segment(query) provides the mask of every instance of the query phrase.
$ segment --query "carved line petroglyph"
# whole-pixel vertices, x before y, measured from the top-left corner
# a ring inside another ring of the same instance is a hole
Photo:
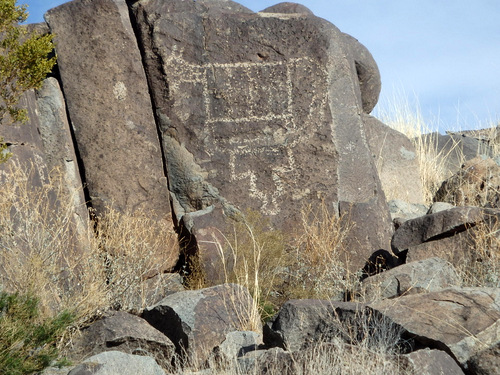
[[[261,202],[261,212],[268,215],[277,215],[280,211],[280,197],[284,196],[288,186],[295,186],[298,178],[293,150],[299,142],[306,142],[311,136],[312,131],[297,127],[293,103],[293,92],[294,88],[293,75],[297,70],[315,68],[326,81],[328,74],[314,59],[307,57],[295,58],[285,61],[191,64],[182,58],[183,51],[174,45],[171,53],[164,57],[164,63],[170,75],[170,89],[174,98],[186,99],[186,83],[202,94],[207,132],[207,142],[216,152],[229,153],[230,181],[249,180],[249,196]],[[274,187],[267,192],[258,188],[258,175],[250,169],[238,171],[238,159],[245,157],[257,157],[263,153],[280,155],[285,151],[284,165],[269,166]],[[281,123],[283,131],[278,130],[274,127],[263,135],[250,138],[243,135],[233,137],[225,141],[219,141],[215,135],[217,123],[254,123],[263,122]],[[229,105],[222,110],[224,116],[218,116],[213,113],[212,107],[217,100],[230,101],[231,95],[240,95],[242,91],[236,78],[237,72],[244,83],[249,100],[244,115],[239,114]],[[312,123],[325,120],[324,110],[328,99],[325,91],[311,93],[311,101],[305,121]],[[255,97],[263,90],[260,85],[264,85],[270,97],[265,99],[270,105],[273,100],[283,99],[275,108],[256,107],[255,103],[263,97]],[[183,118],[181,104],[179,104],[179,118]],[[271,83],[263,77],[275,78]],[[206,154],[211,156],[212,152],[205,149]],[[232,147],[227,147],[228,142]]]

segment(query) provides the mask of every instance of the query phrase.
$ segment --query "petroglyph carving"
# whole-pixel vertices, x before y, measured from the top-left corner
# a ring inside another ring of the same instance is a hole
[[[280,211],[280,198],[289,192],[293,195],[298,176],[295,166],[294,149],[299,143],[307,142],[314,132],[314,127],[321,127],[325,120],[327,107],[327,85],[328,75],[324,67],[312,58],[303,57],[280,61],[195,64],[187,62],[182,56],[183,51],[174,45],[171,53],[163,57],[165,71],[169,71],[170,94],[174,101],[172,108],[174,116],[183,121],[188,121],[189,116],[183,104],[185,100],[193,100],[185,93],[197,93],[203,109],[204,126],[203,135],[204,152],[210,156],[215,152],[229,155],[230,181],[247,181],[249,197],[260,200],[262,214],[277,215]],[[269,161],[269,172],[265,184],[258,180],[263,177],[244,165],[265,163]],[[300,106],[294,105],[296,95],[310,98]],[[298,77],[309,77],[308,88],[298,83]],[[255,163],[249,163],[249,159],[255,159]]]

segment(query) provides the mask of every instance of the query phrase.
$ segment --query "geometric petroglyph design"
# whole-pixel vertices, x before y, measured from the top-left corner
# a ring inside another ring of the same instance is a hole
[[[295,58],[284,61],[192,64],[182,58],[182,51],[173,46],[173,52],[164,57],[165,70],[169,72],[170,91],[173,98],[181,98],[188,93],[197,92],[201,98],[204,111],[204,120],[207,134],[205,143],[210,145],[213,150],[204,150],[209,156],[211,152],[226,153],[229,157],[229,168],[231,181],[247,181],[249,196],[261,202],[261,211],[268,215],[277,215],[280,211],[280,199],[287,191],[297,195],[297,191],[290,191],[296,184],[294,149],[298,142],[305,142],[310,136],[310,130],[303,130],[311,124],[320,123],[324,120],[327,101],[327,71],[313,59],[308,57]],[[309,93],[309,104],[304,108],[294,108],[294,96],[299,92],[307,92],[307,87],[297,87],[296,78],[305,76],[311,85],[313,79],[323,89],[313,90]],[[247,167],[249,158],[261,158],[264,162],[269,159],[270,179],[267,184],[259,183],[257,175],[254,171]],[[182,99],[177,107],[173,109],[179,117],[188,116],[183,110]],[[260,132],[244,132],[247,127],[259,127]],[[227,132],[228,127],[238,127],[238,131]],[[221,133],[232,134],[228,137],[216,136]]]

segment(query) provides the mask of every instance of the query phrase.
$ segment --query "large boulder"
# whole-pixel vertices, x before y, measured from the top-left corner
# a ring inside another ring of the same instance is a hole
[[[367,345],[376,345],[382,342],[381,337],[394,337],[393,345],[397,345],[399,328],[390,322],[386,323],[377,312],[369,310],[364,304],[352,302],[341,302],[322,300],[310,300],[290,300],[283,305],[277,315],[270,320],[264,327],[263,333],[264,344],[268,347],[279,347],[292,352],[301,351],[307,348],[313,348],[319,343],[333,343],[342,342],[352,345],[356,345],[362,342]]]
[[[371,113],[378,101],[381,89],[381,79],[377,64],[368,49],[356,39],[349,35],[344,33],[349,49],[355,62],[356,73],[359,82],[362,104],[362,108],[365,114]]]
[[[290,5],[277,6],[261,13],[253,13],[230,1],[206,1],[188,2],[150,0],[135,2],[132,6],[140,42],[144,49],[144,62],[160,128],[175,216],[179,222],[184,215],[203,214],[213,206],[221,208],[223,215],[238,217],[238,209],[251,209],[269,217],[277,228],[287,230],[294,228],[303,204],[324,202],[330,210],[349,214],[358,231],[351,236],[350,248],[354,254],[352,268],[359,268],[374,250],[388,247],[392,229],[386,203],[367,143],[361,116],[361,96],[354,58],[347,39],[336,27],[300,7],[297,14]],[[377,233],[369,226],[375,223],[380,227]],[[195,233],[197,228],[190,227],[187,232]]]
[[[405,296],[390,300],[383,300],[372,303],[369,306],[406,330],[408,335],[414,338],[417,344],[445,351],[452,354],[455,360],[463,366],[476,354],[498,344],[500,336],[500,288],[450,288],[435,292]]]
[[[157,304],[148,308],[143,312],[142,317],[154,327],[165,334],[175,345],[178,354],[183,357],[187,356],[187,361],[202,363],[208,358],[213,349],[223,343],[228,333],[234,331],[244,331],[256,325],[254,319],[258,317],[253,300],[247,289],[235,284],[225,284],[209,288],[179,292],[168,296]]]
[[[45,17],[53,34],[58,58],[58,65],[63,84],[64,94],[79,153],[84,166],[83,173],[94,208],[101,214],[108,205],[122,211],[133,212],[139,208],[158,218],[164,218],[170,214],[169,195],[162,160],[162,155],[141,56],[130,20],[126,0],[98,0],[90,2],[83,0],[74,0],[47,11]]]

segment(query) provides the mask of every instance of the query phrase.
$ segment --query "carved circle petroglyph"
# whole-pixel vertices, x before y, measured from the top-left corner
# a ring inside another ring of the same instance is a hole
[[[307,127],[312,124],[324,122],[327,103],[327,90],[310,90],[310,103],[306,109],[300,108],[301,114],[297,115],[298,109],[294,107],[294,90],[299,90],[294,82],[295,77],[304,76],[306,72],[313,71],[315,75],[311,79],[321,83],[322,87],[326,87],[328,76],[326,69],[310,57],[295,58],[284,61],[191,64],[182,58],[183,50],[174,45],[171,52],[164,57],[165,71],[169,72],[170,93],[172,97],[177,99],[173,106],[176,116],[184,122],[187,118],[182,101],[189,100],[185,93],[196,92],[202,96],[206,137],[204,141],[206,154],[210,156],[216,153],[224,153],[229,155],[229,168],[231,181],[247,181],[249,196],[261,202],[260,212],[267,215],[277,215],[280,211],[280,200],[288,191],[292,197],[306,194],[297,187],[297,172],[295,164],[294,148],[300,143],[306,142],[311,137],[312,129]],[[269,165],[273,187],[264,188],[259,182],[258,173],[248,167],[248,158],[255,158],[259,160],[274,159]],[[249,136],[244,131],[234,132],[228,137],[217,136],[222,130],[233,124],[243,127],[257,126],[262,130]]]

